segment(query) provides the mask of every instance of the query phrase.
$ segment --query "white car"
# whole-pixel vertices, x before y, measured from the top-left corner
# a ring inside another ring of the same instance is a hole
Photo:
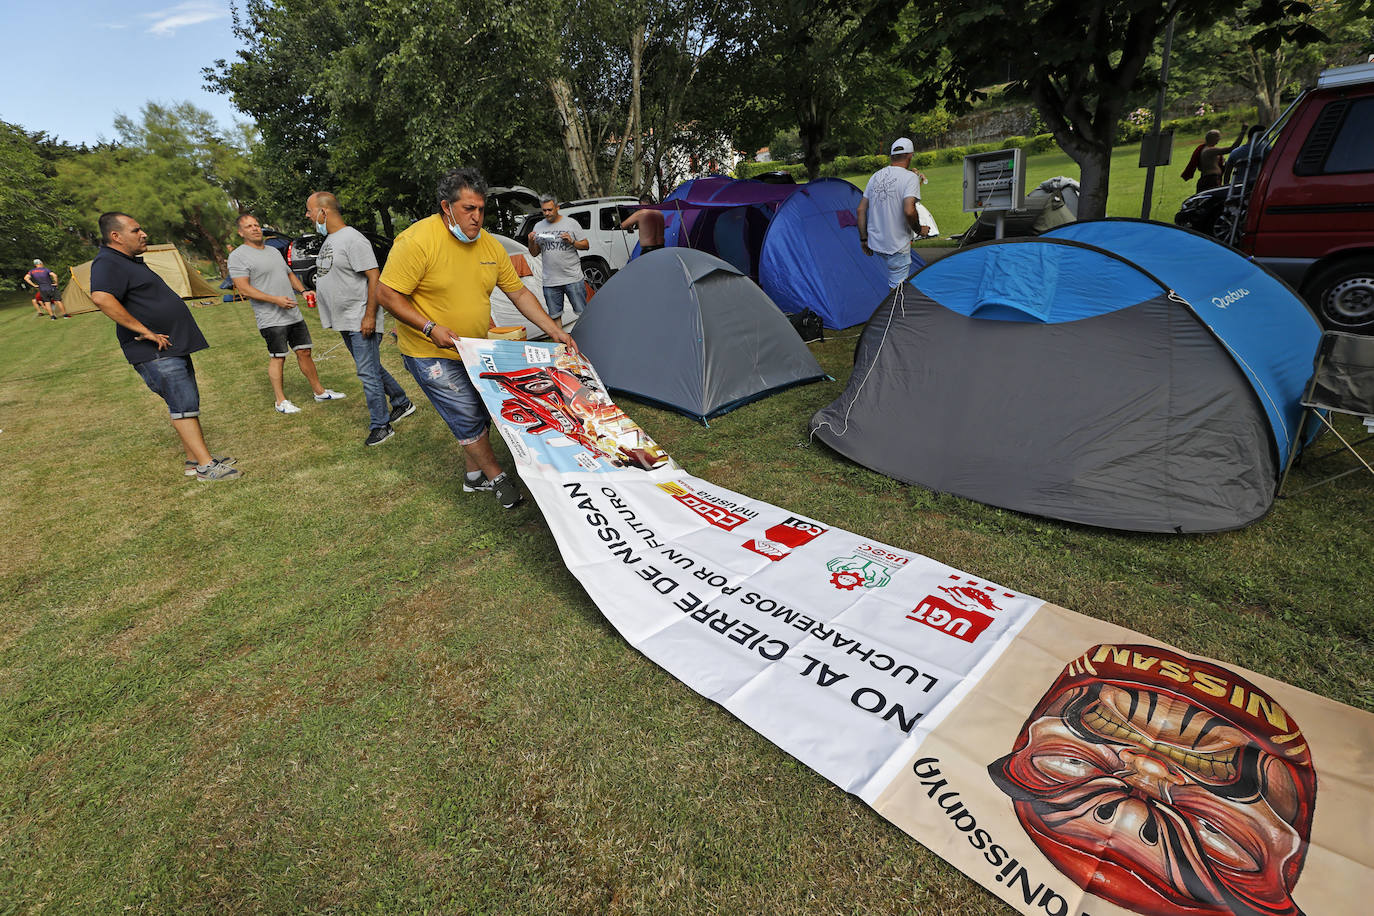
[[[582,228],[589,241],[588,249],[580,253],[584,278],[593,289],[598,289],[617,271],[625,266],[633,253],[638,240],[636,230],[621,230],[620,224],[638,205],[638,198],[625,196],[578,200],[560,204],[560,215],[574,219]],[[526,216],[516,233],[517,240],[524,241],[542,216],[537,212]]]

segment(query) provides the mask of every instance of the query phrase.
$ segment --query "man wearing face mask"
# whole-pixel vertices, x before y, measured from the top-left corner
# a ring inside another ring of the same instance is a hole
[[[362,233],[345,223],[336,198],[328,192],[316,192],[307,199],[307,214],[319,233],[326,236],[316,258],[316,286],[321,327],[338,330],[355,363],[356,373],[362,385],[369,412],[369,432],[364,444],[370,446],[381,444],[393,435],[392,424],[414,413],[415,408],[401,386],[383,366],[380,357],[381,335],[377,320],[377,287],[380,272],[372,245]]]
[[[485,211],[486,183],[474,169],[457,169],[443,176],[437,187],[437,212],[414,224],[399,235],[380,278],[378,300],[398,321],[398,343],[407,368],[463,448],[465,460],[464,492],[492,491],[503,508],[514,508],[523,498],[518,482],[499,467],[490,442],[489,417],[455,350],[459,337],[484,338],[490,323],[490,293],[498,283],[524,317],[556,342],[575,348],[571,337],[552,319],[519,279],[504,248],[481,228]]]

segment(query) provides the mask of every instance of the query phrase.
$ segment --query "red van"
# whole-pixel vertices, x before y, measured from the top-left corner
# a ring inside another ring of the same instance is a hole
[[[1253,144],[1254,154],[1234,169],[1231,185],[1189,197],[1174,222],[1208,231],[1265,265],[1302,293],[1328,328],[1374,333],[1374,63],[1325,70]]]

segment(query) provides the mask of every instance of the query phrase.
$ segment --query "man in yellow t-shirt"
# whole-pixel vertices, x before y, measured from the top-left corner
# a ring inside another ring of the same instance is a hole
[[[474,169],[457,169],[443,176],[437,188],[438,212],[412,225],[398,236],[380,277],[378,300],[398,321],[398,341],[405,365],[465,451],[464,492],[493,491],[503,508],[514,508],[523,498],[518,482],[500,469],[490,442],[489,416],[455,350],[459,337],[485,337],[490,323],[490,293],[498,283],[520,312],[556,342],[575,348],[572,338],[552,319],[519,279],[503,247],[481,230],[485,209],[486,184]]]

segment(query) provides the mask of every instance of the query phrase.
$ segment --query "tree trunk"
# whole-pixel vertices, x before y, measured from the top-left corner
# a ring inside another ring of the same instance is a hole
[[[643,178],[644,146],[642,141],[641,94],[641,73],[643,50],[645,42],[645,29],[637,26],[632,32],[630,45],[632,86],[631,103],[631,117],[632,127],[630,133],[633,142],[631,184],[636,195],[644,193]]]
[[[809,106],[806,117],[799,118],[799,132],[803,147],[803,159],[808,175],[808,180],[816,180],[819,176],[819,170],[821,163],[821,152],[820,148],[828,133],[828,117],[813,106]]]
[[[389,238],[395,238],[394,231],[391,215],[388,207],[384,205],[378,208],[378,213],[383,234]]]
[[[564,136],[564,143],[574,183],[579,197],[589,197],[598,196],[600,189],[595,164],[591,159],[595,152],[590,149],[573,94],[572,87],[563,75],[550,77],[548,85],[560,118]]]

